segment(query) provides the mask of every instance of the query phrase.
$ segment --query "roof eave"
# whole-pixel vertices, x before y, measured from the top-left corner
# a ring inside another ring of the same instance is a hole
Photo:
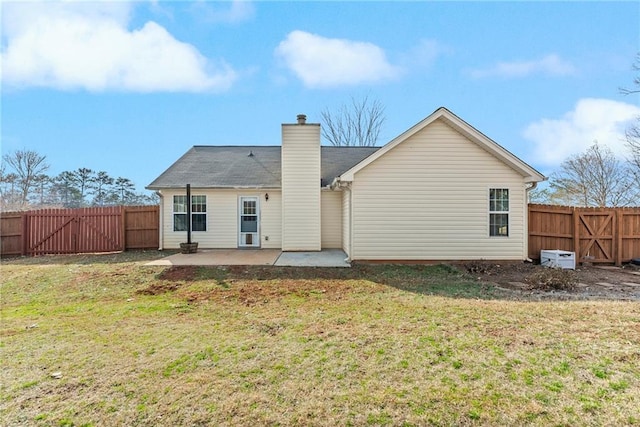
[[[192,185],[192,189],[209,189],[214,190],[218,189],[233,190],[249,190],[253,189],[260,190],[280,190],[281,186],[264,185],[242,186],[233,186],[217,185],[213,186],[209,185]],[[186,183],[184,186],[174,186],[170,185],[164,186],[148,186],[144,188],[151,190],[158,191],[160,190],[183,189],[186,187]]]

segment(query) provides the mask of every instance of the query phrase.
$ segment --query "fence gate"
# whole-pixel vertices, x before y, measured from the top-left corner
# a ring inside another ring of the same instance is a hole
[[[633,259],[640,258],[640,207],[596,208],[573,207],[548,205],[529,204],[529,257],[533,259],[539,259],[540,250],[549,249],[558,249],[576,252],[576,262],[590,261],[596,263],[620,265]]]
[[[614,211],[587,210],[578,212],[574,219],[578,222],[574,228],[578,231],[575,238],[579,241],[575,242],[576,254],[577,259],[590,259],[594,262],[601,263],[615,263],[615,246],[614,241],[616,230],[616,216]]]
[[[83,253],[120,251],[124,250],[123,222],[122,224],[123,211],[121,207],[112,207],[108,208],[58,209],[49,209],[26,212],[24,218],[24,242],[27,255]]]

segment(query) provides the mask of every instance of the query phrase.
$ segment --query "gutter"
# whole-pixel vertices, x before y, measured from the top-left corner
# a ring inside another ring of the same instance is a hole
[[[350,181],[342,181],[341,182],[340,177],[335,177],[337,178],[334,178],[331,184],[326,187],[334,191],[337,188],[348,188],[352,185]]]
[[[527,194],[527,203],[528,201],[528,193],[536,188],[537,188],[538,182],[534,181],[533,181],[526,183],[527,185],[525,189],[525,190]]]
[[[340,182],[339,177],[335,177],[331,183],[327,187],[332,190],[335,190],[340,184]]]

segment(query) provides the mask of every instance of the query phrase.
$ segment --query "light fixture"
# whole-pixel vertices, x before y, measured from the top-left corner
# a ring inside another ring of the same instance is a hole
[[[269,199],[269,194],[267,193],[265,193],[265,201],[268,201]]]

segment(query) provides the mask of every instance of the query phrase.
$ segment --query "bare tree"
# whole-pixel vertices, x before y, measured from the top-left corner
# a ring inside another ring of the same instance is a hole
[[[629,161],[633,168],[635,173],[638,185],[640,186],[640,116],[635,125],[631,126],[626,132],[626,137],[627,145],[630,151],[630,156]]]
[[[18,208],[15,202],[17,198],[15,188],[18,177],[15,173],[6,173],[6,166],[3,161],[0,165],[0,205],[3,210],[12,210]]]
[[[381,129],[385,120],[384,111],[384,107],[379,100],[371,100],[366,96],[359,101],[351,97],[351,105],[342,105],[336,113],[326,109],[321,112],[321,116],[323,124],[322,131],[322,136],[334,146],[375,146],[378,140]]]
[[[591,207],[618,206],[627,206],[637,204],[640,199],[640,190],[632,172],[627,164],[618,160],[610,149],[599,146],[596,141],[586,152],[570,157],[561,164],[560,170],[552,175],[550,182],[550,199],[553,203]]]
[[[637,184],[640,186],[640,116],[636,118],[635,123],[628,128],[626,132],[627,147],[630,149],[630,156],[629,161],[633,167],[633,170],[636,177]],[[640,93],[640,52],[637,52],[636,59],[633,68],[638,73],[633,82],[635,87],[631,88],[621,88],[620,91],[626,95]]]
[[[30,190],[36,185],[37,177],[48,170],[49,165],[46,161],[46,156],[40,154],[31,150],[18,150],[14,152],[4,155],[3,160],[13,171],[17,177],[16,182],[16,186],[18,190],[19,202],[21,206],[27,206]]]
[[[634,64],[632,65],[632,69],[639,73],[634,79],[633,83],[635,88],[620,88],[620,93],[627,95],[631,94],[640,93],[640,52],[636,53],[636,58]]]

